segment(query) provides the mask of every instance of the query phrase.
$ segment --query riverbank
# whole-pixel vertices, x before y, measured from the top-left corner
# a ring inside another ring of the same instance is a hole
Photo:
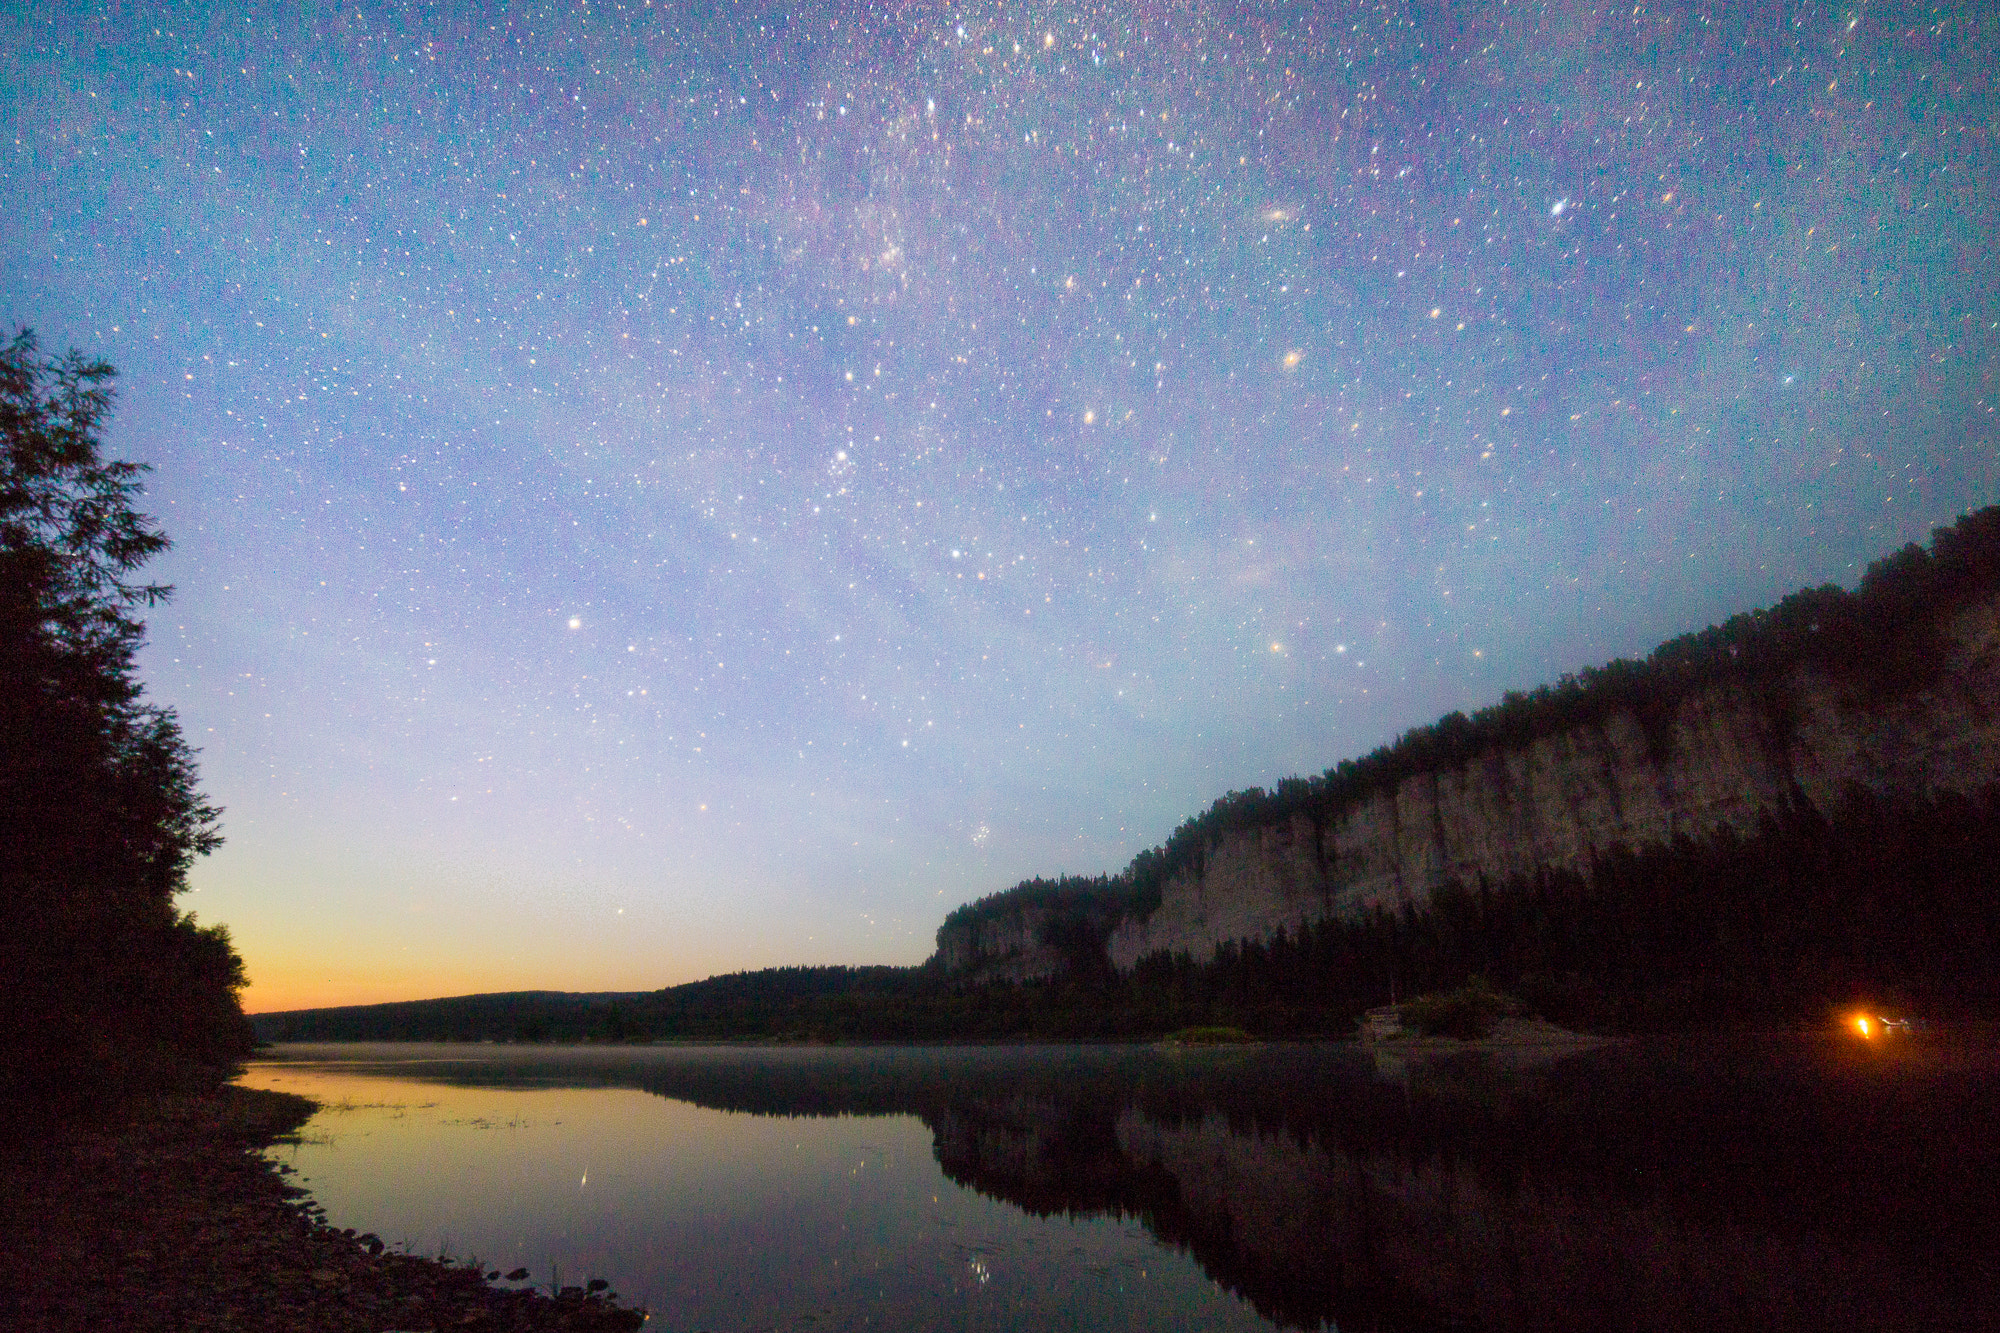
[[[646,1315],[573,1287],[554,1297],[539,1291],[496,1287],[477,1269],[387,1250],[377,1238],[325,1226],[311,1202],[255,1151],[301,1126],[317,1107],[309,1100],[284,1093],[225,1087],[211,1094],[165,1098],[121,1123],[39,1132],[0,1144],[0,1327],[27,1333],[101,1329],[131,1333],[225,1329],[238,1333],[385,1333],[389,1330],[461,1330],[465,1333],[603,1333],[639,1329]]]

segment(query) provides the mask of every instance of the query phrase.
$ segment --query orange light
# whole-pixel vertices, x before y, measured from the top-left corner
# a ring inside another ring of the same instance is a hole
[[[1861,1017],[1856,1020],[1857,1027],[1860,1033],[1863,1037],[1867,1037],[1871,1035],[1871,1025],[1869,1020],[1865,1017]]]

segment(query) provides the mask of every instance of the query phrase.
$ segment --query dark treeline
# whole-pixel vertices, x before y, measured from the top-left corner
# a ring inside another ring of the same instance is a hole
[[[527,992],[256,1015],[251,1021],[259,1038],[272,1041],[375,1040],[566,1042],[676,1039],[799,1042],[847,1040],[935,1040],[1032,1035],[1049,1025],[1016,1021],[1010,1005],[995,1006],[996,991],[947,987],[938,969],[882,966],[794,966],[725,975],[649,993],[605,995]]]
[[[958,907],[948,914],[944,924],[948,927],[983,919],[1002,907],[1014,910],[1046,908],[1083,919],[1119,916],[1128,910],[1131,902],[1130,890],[1123,877],[1100,876],[1061,876],[1055,879],[1036,877]]]
[[[395,1002],[252,1016],[250,1021],[259,1040],[348,1041],[352,1040],[449,1041],[488,1039],[532,1041],[581,1041],[611,1039],[624,1035],[608,1016],[614,1008],[645,993],[575,993],[548,991],[479,994],[418,1001]]]
[[[1476,977],[1518,995],[1545,1018],[1593,1030],[1629,1031],[1737,1028],[1817,1022],[1857,1002],[1956,1016],[2000,1015],[2000,787],[1979,795],[1908,802],[1857,792],[1830,818],[1801,802],[1748,835],[1730,833],[1606,856],[1584,873],[1550,871],[1509,881],[1443,885],[1423,906],[1315,922],[1296,937],[1222,947],[1205,963],[1159,956],[1143,961],[1124,985],[1139,1006],[1278,1033],[1328,1030],[1377,1003],[1456,988]]]
[[[219,845],[215,811],[197,791],[194,758],[171,711],[145,701],[134,660],[144,633],[134,611],[164,601],[169,588],[130,581],[169,542],[133,505],[143,467],[101,458],[98,431],[111,406],[110,367],[77,354],[47,359],[26,331],[0,350],[0,883],[9,916],[0,940],[0,1083],[9,1104],[100,1101],[123,1091],[214,1080],[249,1048],[249,1030],[237,1003],[244,972],[223,928],[202,926],[175,906],[192,859]]]
[[[1883,696],[1931,682],[1947,658],[1940,646],[1950,615],[2000,590],[2000,507],[1995,505],[1933,531],[1929,550],[1912,543],[1872,564],[1853,593],[1832,585],[1793,592],[1773,607],[1742,613],[1717,626],[1667,641],[1642,660],[1620,659],[1572,674],[1528,692],[1508,692],[1499,703],[1470,715],[1456,711],[1360,758],[1344,761],[1317,776],[1284,778],[1273,787],[1232,791],[1180,825],[1162,846],[1141,852],[1118,877],[1031,881],[959,908],[946,921],[960,925],[1031,906],[1071,902],[1094,920],[1107,905],[1137,916],[1151,914],[1170,878],[1201,863],[1208,847],[1228,832],[1280,822],[1296,814],[1311,814],[1322,821],[1419,773],[1463,765],[1484,753],[1512,748],[1623,712],[1636,717],[1651,743],[1661,744],[1674,712],[1687,697],[1722,684],[1771,697],[1774,719],[1784,724],[1783,684],[1802,666]]]
[[[1421,905],[1321,920],[1269,942],[1225,944],[1206,960],[1160,953],[1119,976],[1106,963],[1043,983],[967,987],[961,999],[979,998],[976,1031],[995,1035],[1008,1030],[1069,1037],[1147,1035],[1204,1024],[1232,1024],[1263,1035],[1344,1035],[1374,1005],[1460,987],[1476,976],[1523,999],[1532,1010],[1558,1023],[1599,1031],[1706,1030],[1817,1023],[1857,1002],[1952,1016],[2000,1017],[2000,787],[1978,795],[1902,801],[1857,791],[1830,817],[1801,802],[1750,832],[1617,852],[1580,873],[1550,872],[1504,882],[1447,883]]]
[[[1446,884],[1421,906],[1323,920],[1269,942],[1223,945],[1207,960],[1157,954],[1121,975],[1100,955],[1047,981],[968,983],[937,968],[786,968],[722,977],[653,993],[615,996],[494,996],[259,1017],[259,1034],[271,1039],[584,1040],[726,1039],[815,1040],[1141,1039],[1196,1025],[1227,1024],[1267,1036],[1349,1035],[1366,1008],[1483,978],[1559,1024],[1618,1032],[1813,1025],[1858,1002],[1948,1017],[2000,1017],[2000,787],[1977,796],[1901,802],[1858,791],[1830,818],[1801,803],[1753,831],[1611,854],[1584,873],[1553,872],[1498,883]]]

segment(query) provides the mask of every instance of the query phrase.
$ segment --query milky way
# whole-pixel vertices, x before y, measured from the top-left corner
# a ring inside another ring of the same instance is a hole
[[[144,665],[152,695],[179,709],[230,843],[196,870],[187,905],[235,930],[259,1008],[520,987],[642,988],[778,962],[915,962],[948,908],[1032,874],[1112,872],[1218,795],[1362,754],[1405,729],[1827,581],[2000,496],[1995,430],[1996,28],[1974,14],[1855,5],[960,6],[306,7],[42,7],[3,18],[5,318],[114,361],[122,380],[111,450],[155,465],[146,502],[176,541]]]

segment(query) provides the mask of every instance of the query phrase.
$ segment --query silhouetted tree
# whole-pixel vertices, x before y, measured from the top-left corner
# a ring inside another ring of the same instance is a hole
[[[217,812],[197,790],[194,758],[171,711],[145,701],[134,661],[144,633],[134,611],[164,601],[171,589],[135,580],[138,569],[169,542],[135,506],[145,467],[101,457],[99,432],[112,404],[111,367],[79,354],[46,358],[26,330],[0,350],[0,915],[0,1083],[15,1099],[86,1098],[121,1088],[213,1076],[248,1050],[248,1030],[237,999],[245,975],[223,927],[202,927],[174,906],[192,859],[218,846]]]

